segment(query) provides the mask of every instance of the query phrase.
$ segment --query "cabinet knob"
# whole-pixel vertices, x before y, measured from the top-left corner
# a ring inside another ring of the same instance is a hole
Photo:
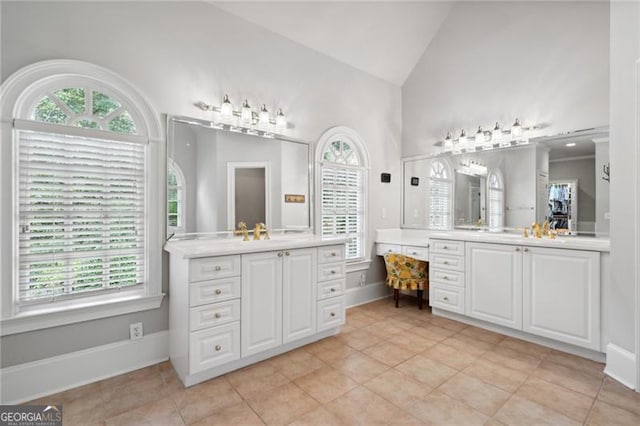
[[[222,267],[218,265],[218,266],[215,267],[216,272],[217,271],[221,271]]]
[[[330,315],[331,317],[335,317],[336,314],[333,312],[331,312]]]
[[[445,249],[448,249],[448,246],[445,245],[444,244],[443,249],[447,250]]]
[[[336,271],[334,270],[329,271],[332,273],[330,274],[336,274]]]
[[[530,250],[528,248],[523,248],[525,249],[522,251],[527,252]]]
[[[520,251],[520,248],[515,248],[515,251],[518,252]]]
[[[448,301],[449,300],[447,296],[444,296],[443,299],[444,301]]]
[[[331,288],[330,290],[331,292],[335,292],[337,290],[335,288]]]
[[[216,351],[219,351],[223,348],[219,345],[216,345],[215,348]]]
[[[411,253],[414,255],[416,255],[419,254],[415,251]]]
[[[290,256],[290,252],[288,251],[286,251],[285,254],[286,256]]]
[[[444,281],[445,280],[449,280],[449,277],[447,276],[443,276]]]
[[[337,256],[337,253],[335,252],[331,252],[331,256],[333,257]]]
[[[282,257],[283,255],[283,253],[282,252],[278,252],[278,257]]]
[[[442,262],[444,263],[443,264],[447,265],[450,263],[446,260]]]
[[[222,293],[222,290],[220,289],[216,289],[215,291],[215,295],[216,294],[218,295]]]
[[[221,316],[221,314],[219,313],[215,313],[215,318],[220,318]]]

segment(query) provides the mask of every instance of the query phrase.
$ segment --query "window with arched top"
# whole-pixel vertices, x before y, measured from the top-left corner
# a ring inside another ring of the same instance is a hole
[[[176,162],[169,158],[168,162],[167,181],[167,225],[169,233],[185,232],[184,213],[185,199],[185,180],[184,175],[181,169]]]
[[[365,256],[365,225],[366,179],[368,159],[362,140],[356,132],[346,127],[337,127],[328,130],[321,138],[318,145],[319,171],[319,213],[318,217],[320,234],[325,237],[331,237],[344,236],[348,238],[346,257],[348,261],[364,260]]]
[[[452,210],[453,188],[453,182],[451,170],[446,160],[436,159],[431,164],[429,176],[429,220],[428,227],[431,229],[450,229],[452,225]]]
[[[158,214],[162,207],[156,182],[160,181],[161,128],[157,115],[132,86],[115,74],[101,67],[78,61],[57,60],[37,63],[23,69],[8,78],[0,88],[2,112],[12,114],[11,120],[2,119],[2,139],[12,141],[11,149],[14,162],[4,156],[0,161],[14,170],[12,181],[1,184],[3,194],[16,194],[10,221],[2,210],[3,235],[16,235],[9,254],[2,250],[2,257],[9,256],[15,259],[12,281],[2,272],[2,283],[13,284],[2,287],[4,318],[46,308],[47,312],[56,312],[61,323],[74,321],[59,315],[59,311],[73,311],[75,315],[95,317],[113,315],[106,307],[90,314],[86,306],[109,305],[121,313],[159,306],[161,298],[160,259],[162,216]]]
[[[487,179],[488,207],[488,225],[490,229],[499,229],[504,227],[504,180],[501,171],[498,169],[492,169],[489,173]]]

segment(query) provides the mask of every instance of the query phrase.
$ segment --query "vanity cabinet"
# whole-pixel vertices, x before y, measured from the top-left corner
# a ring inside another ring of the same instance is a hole
[[[467,316],[571,344],[600,351],[600,252],[484,243],[466,242],[466,307],[465,312]]]
[[[170,255],[170,336],[169,351],[171,361],[184,385],[189,386],[337,333],[345,320],[345,244],[319,245],[248,253],[190,258],[184,255],[189,251],[176,249]]]
[[[448,240],[430,240],[429,277],[429,302],[432,307],[450,311],[461,314],[465,314],[465,279],[464,242]]]

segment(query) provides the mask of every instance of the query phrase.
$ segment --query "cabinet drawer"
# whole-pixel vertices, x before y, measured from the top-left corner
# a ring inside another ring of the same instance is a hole
[[[339,280],[335,280],[323,282],[318,284],[317,289],[317,300],[323,300],[331,297],[340,296],[344,293],[345,279],[341,279]]]
[[[438,284],[430,284],[429,293],[429,301],[431,306],[437,308],[454,312],[464,314],[464,289],[459,287],[454,287]]]
[[[429,251],[427,247],[415,246],[402,246],[402,254],[411,257],[421,260],[428,260]]]
[[[240,320],[240,300],[238,299],[224,302],[209,304],[193,308],[190,309],[190,330],[195,331]]]
[[[344,296],[337,297],[321,301],[318,302],[317,316],[318,314],[317,323],[317,328],[318,332],[341,325],[345,323],[345,305]]]
[[[380,256],[382,256],[386,253],[402,253],[402,246],[400,245],[388,244],[376,244],[376,254]]]
[[[190,277],[190,282],[194,282],[227,277],[238,276],[240,275],[240,256],[236,255],[237,256],[224,256],[205,258],[195,259],[190,261],[189,269]]]
[[[318,259],[319,263],[324,263],[340,261],[345,261],[345,252],[346,248],[344,244],[340,245],[337,245],[318,248]]]
[[[345,277],[346,273],[346,264],[343,262],[338,262],[336,263],[330,263],[326,264],[318,265],[318,281],[324,281],[337,279]]]
[[[240,277],[233,277],[224,279],[205,281],[191,284],[189,290],[191,307],[228,300],[240,297],[241,289],[241,282]]]
[[[436,253],[450,255],[464,255],[464,241],[440,240],[430,240],[430,245],[431,253]]]
[[[452,270],[460,271],[464,272],[464,257],[456,256],[449,256],[440,254],[436,254],[432,253],[430,257],[430,267],[432,268]]]
[[[442,269],[435,267],[434,268],[430,267],[429,270],[429,283],[437,283],[454,286],[461,287],[465,287],[465,275],[463,272],[451,270]]]
[[[210,368],[215,367],[240,358],[240,322],[236,322],[229,324],[194,332],[190,334],[189,358],[189,373],[193,374]]]

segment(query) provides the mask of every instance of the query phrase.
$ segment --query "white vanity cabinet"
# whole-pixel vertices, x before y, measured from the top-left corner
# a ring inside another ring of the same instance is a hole
[[[466,242],[466,307],[465,312],[467,316],[571,344],[600,351],[600,252],[590,251],[520,246],[502,244]]]
[[[461,314],[465,314],[465,272],[464,249],[465,243],[460,241],[442,240],[434,240],[430,240],[429,277],[429,302],[432,307],[454,312]]]
[[[344,239],[328,241],[315,237],[290,245],[275,240],[253,243],[259,251],[250,252],[252,242],[236,246],[236,253],[232,254],[219,243],[220,248],[209,249],[198,241],[173,243],[167,249],[170,253],[170,335],[169,352],[171,361],[184,385],[189,386],[337,333],[345,320],[345,279],[346,271]]]

